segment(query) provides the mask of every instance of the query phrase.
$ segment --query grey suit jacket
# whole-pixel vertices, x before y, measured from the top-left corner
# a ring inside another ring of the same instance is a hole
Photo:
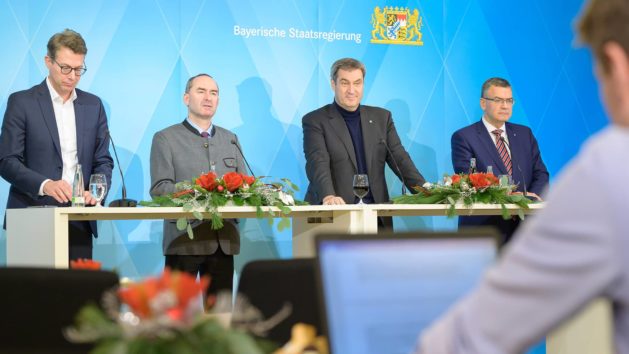
[[[309,183],[305,198],[310,204],[321,204],[324,197],[328,195],[336,195],[342,197],[346,203],[354,203],[355,198],[352,188],[353,176],[357,170],[356,156],[350,134],[343,118],[333,104],[329,104],[308,114],[302,120],[304,136],[304,150],[306,161],[306,171]],[[385,161],[397,176],[401,177],[395,165],[396,161],[406,185],[410,188],[417,185],[422,185],[425,181],[413,163],[408,153],[401,144],[392,119],[391,112],[382,108],[360,105],[361,122],[370,187],[375,203],[383,203],[389,201],[389,196],[385,178]],[[387,153],[387,145],[392,154]]]
[[[237,136],[231,132],[214,124],[211,139],[204,138],[190,125],[186,121],[176,124],[156,133],[153,138],[150,159],[151,187],[150,192],[151,196],[165,195],[174,192],[176,183],[195,178],[201,174],[209,172],[213,163],[219,177],[228,172],[233,171],[241,173],[246,173],[245,167],[242,156],[232,141],[238,144]],[[176,220],[164,220],[163,249],[165,255],[211,255],[217,250],[219,245],[225,254],[238,254],[240,249],[239,233],[236,220],[225,220],[223,229],[211,230],[211,225],[209,221],[191,221],[194,231],[194,239],[190,240],[186,232],[177,230]]]

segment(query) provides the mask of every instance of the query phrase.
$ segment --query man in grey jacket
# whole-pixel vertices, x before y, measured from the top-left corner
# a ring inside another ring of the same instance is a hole
[[[219,91],[216,81],[208,74],[199,74],[188,80],[183,98],[184,103],[188,108],[188,116],[184,121],[156,133],[153,138],[150,159],[151,181],[150,196],[166,195],[174,192],[176,183],[195,178],[212,170],[219,176],[231,171],[246,173],[245,166],[238,144],[237,136],[231,132],[212,123],[219,101]],[[172,269],[182,270],[194,275],[210,275],[212,280],[207,294],[215,294],[222,290],[232,291],[234,264],[233,255],[238,254],[240,249],[239,233],[236,220],[225,220],[224,227],[218,230],[212,230],[210,221],[192,221],[194,238],[190,239],[186,232],[177,229],[175,220],[164,220],[163,251],[166,258],[166,265]]]

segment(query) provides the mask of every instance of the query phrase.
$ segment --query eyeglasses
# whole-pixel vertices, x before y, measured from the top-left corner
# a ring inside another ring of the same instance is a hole
[[[70,74],[73,70],[75,73],[75,75],[80,76],[84,74],[87,70],[85,66],[73,68],[73,67],[66,65],[62,65],[57,62],[54,58],[51,58],[52,61],[59,66],[61,73],[65,75]]]
[[[509,105],[513,105],[515,104],[515,100],[513,98],[509,98],[505,99],[496,97],[494,98],[490,98],[482,97],[482,99],[493,102],[499,105],[505,104]]]

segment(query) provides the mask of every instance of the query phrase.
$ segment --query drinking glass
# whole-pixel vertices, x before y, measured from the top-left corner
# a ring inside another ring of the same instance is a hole
[[[353,191],[355,196],[359,198],[359,202],[356,204],[365,204],[362,199],[369,193],[369,185],[368,176],[365,174],[356,174],[353,178]]]
[[[499,178],[499,185],[503,187],[505,187],[513,185],[512,175],[500,175]]]
[[[104,174],[92,174],[90,178],[89,186],[90,192],[97,202],[95,207],[102,207],[101,202],[104,197],[106,193],[107,187],[107,183],[106,178]]]

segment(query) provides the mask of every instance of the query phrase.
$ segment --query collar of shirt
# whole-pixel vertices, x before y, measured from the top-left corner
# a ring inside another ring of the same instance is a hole
[[[47,76],[46,81],[46,83],[50,93],[52,101],[56,103],[64,104],[63,99],[57,92],[51,84],[49,79]],[[73,102],[77,99],[76,89],[73,89],[71,96],[68,102]]]
[[[188,118],[186,118],[186,121],[193,127],[197,130],[199,134],[206,132],[209,134],[208,138],[211,138],[212,135],[213,123],[211,123],[207,130],[204,130],[199,127],[195,124]]]
[[[504,125],[500,128],[497,128],[492,125],[486,120],[484,116],[483,115],[482,120],[482,121],[490,136],[495,145],[496,141],[495,136],[492,132],[496,129],[500,129],[503,131],[502,132],[501,136],[506,140],[507,144],[509,144],[509,140],[507,135],[506,132],[506,124],[502,124]],[[510,154],[510,150],[511,149],[507,148],[508,153]]]

